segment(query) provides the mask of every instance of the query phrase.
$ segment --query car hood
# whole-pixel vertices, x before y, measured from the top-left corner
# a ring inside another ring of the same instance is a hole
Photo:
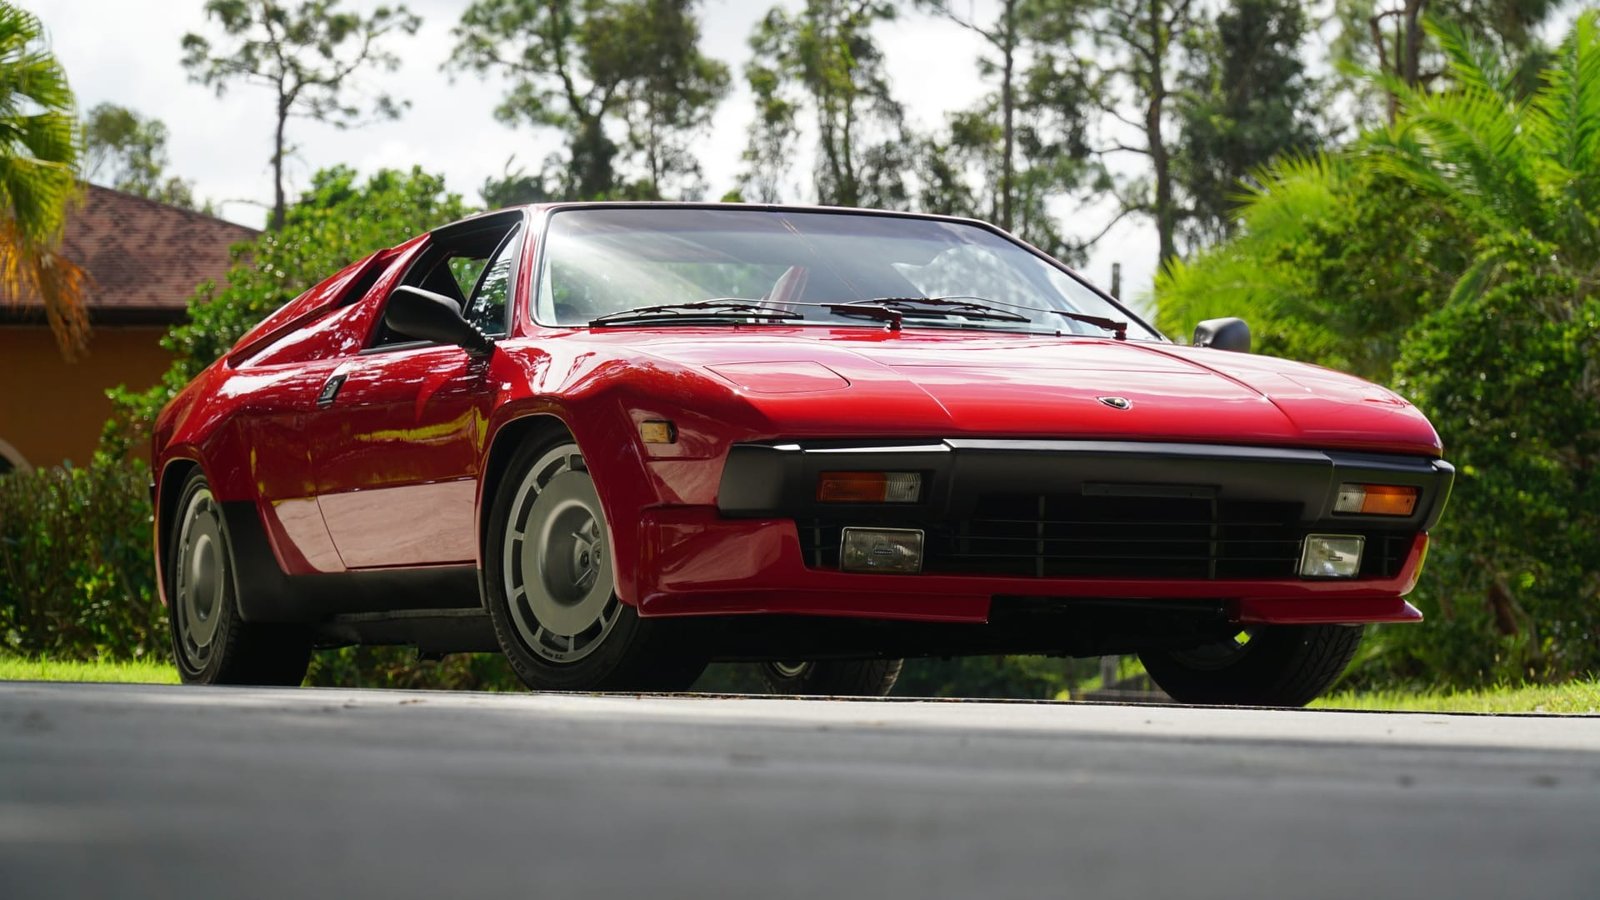
[[[845,433],[1097,438],[1297,445],[1438,455],[1442,449],[1436,432],[1418,410],[1392,392],[1348,375],[1280,359],[1155,342],[972,332],[764,327],[729,329],[634,329],[589,333],[586,340],[624,346],[631,355],[644,354],[697,372],[741,394],[771,422],[775,432],[794,436]]]

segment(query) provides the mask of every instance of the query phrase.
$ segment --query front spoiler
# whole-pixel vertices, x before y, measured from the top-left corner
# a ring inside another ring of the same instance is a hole
[[[1174,580],[1111,578],[1031,578],[937,574],[906,575],[860,574],[806,567],[794,521],[787,519],[728,519],[710,507],[664,507],[644,511],[640,524],[643,549],[637,598],[632,598],[643,616],[684,616],[750,614],[818,615],[906,621],[982,623],[989,620],[991,602],[998,597],[1040,597],[1073,600],[1219,601],[1230,619],[1243,624],[1288,624],[1414,622],[1422,615],[1402,598],[1415,586],[1427,546],[1427,534],[1419,534],[1394,578],[1341,580]]]

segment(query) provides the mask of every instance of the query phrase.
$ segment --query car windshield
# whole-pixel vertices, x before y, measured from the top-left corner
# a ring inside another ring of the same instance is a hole
[[[754,321],[792,325],[806,322],[882,326],[882,319],[902,320],[907,327],[967,327],[991,330],[1108,335],[1107,325],[1068,318],[1064,313],[1125,322],[1130,339],[1159,339],[1159,335],[1067,272],[988,229],[962,223],[909,217],[844,213],[669,207],[601,207],[558,210],[551,216],[543,254],[534,319],[545,325],[632,324],[665,322]],[[864,316],[860,306],[886,303],[893,312],[879,317]],[[946,297],[944,304],[915,302]]]

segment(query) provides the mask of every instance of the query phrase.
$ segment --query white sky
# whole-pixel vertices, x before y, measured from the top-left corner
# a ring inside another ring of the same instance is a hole
[[[209,89],[189,82],[181,65],[180,39],[185,32],[217,33],[204,21],[202,0],[35,0],[27,4],[41,17],[83,109],[109,101],[162,120],[168,128],[172,173],[194,182],[197,195],[218,202],[223,217],[259,228],[272,195],[270,166],[271,96],[266,89],[240,84],[219,99]],[[555,132],[503,126],[491,116],[502,86],[466,74],[453,81],[439,70],[453,45],[449,34],[467,0],[408,0],[407,5],[425,20],[416,37],[395,36],[389,46],[406,60],[398,71],[366,74],[366,86],[412,101],[403,119],[345,131],[304,119],[291,121],[290,139],[297,151],[288,164],[290,197],[319,169],[344,162],[363,172],[416,165],[445,176],[450,188],[478,204],[478,189],[487,177],[500,175],[510,157],[532,172],[560,143]],[[988,89],[977,77],[975,60],[982,46],[954,24],[922,16],[906,16],[881,34],[896,96],[906,105],[913,126],[924,131],[942,122],[945,112],[971,106]],[[730,65],[735,89],[719,109],[712,129],[697,144],[713,200],[735,186],[753,107],[742,77],[749,33],[773,0],[706,0],[703,10],[703,52]],[[1122,263],[1124,296],[1138,298],[1149,290],[1157,253],[1154,230],[1147,222],[1125,220],[1097,245],[1084,274],[1108,287],[1112,262]],[[1098,232],[1114,210],[1098,206],[1065,232],[1085,236]],[[365,10],[379,4],[370,0],[346,0],[345,7]],[[803,182],[808,166],[795,167],[795,184]],[[815,198],[798,192],[786,199],[805,203]],[[974,0],[981,16],[990,0]]]

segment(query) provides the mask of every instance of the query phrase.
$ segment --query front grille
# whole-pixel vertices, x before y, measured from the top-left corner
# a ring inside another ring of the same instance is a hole
[[[1297,577],[1303,535],[1310,530],[1364,533],[1335,527],[1308,529],[1300,524],[1300,504],[1179,498],[1004,494],[984,496],[970,515],[957,522],[897,522],[857,515],[797,522],[806,561],[815,568],[838,568],[841,530],[846,525],[917,527],[926,531],[924,571],[934,573],[1040,577],[1116,577],[1166,579],[1276,579]],[[1410,536],[1366,533],[1367,541],[1361,575],[1365,577],[1393,576],[1410,546]]]

